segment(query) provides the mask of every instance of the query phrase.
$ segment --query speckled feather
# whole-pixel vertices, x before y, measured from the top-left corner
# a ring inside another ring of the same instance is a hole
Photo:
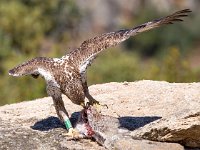
[[[16,76],[31,75],[36,79],[39,75],[43,76],[46,81],[47,85],[47,94],[53,98],[56,109],[58,115],[61,120],[68,114],[64,106],[61,95],[62,93],[66,95],[73,103],[80,105],[84,103],[85,97],[91,102],[94,101],[93,97],[89,94],[86,77],[86,69],[92,62],[100,52],[109,47],[114,46],[122,42],[130,37],[142,32],[158,27],[165,24],[171,24],[176,21],[182,21],[181,18],[187,16],[188,13],[191,12],[189,9],[185,9],[174,13],[174,14],[158,19],[148,22],[131,29],[126,29],[115,32],[106,33],[83,42],[80,47],[72,51],[68,54],[60,58],[52,58],[38,57],[23,63],[15,67],[9,71],[9,75]]]
[[[130,36],[134,36],[139,33],[150,30],[151,29],[159,27],[166,24],[173,24],[173,22],[178,21],[184,21],[180,18],[188,16],[186,15],[191,12],[189,9],[183,9],[185,10],[178,11],[168,16],[148,22],[138,26],[131,29],[125,29],[114,32],[106,33],[88,40],[84,41],[79,48],[73,51],[69,54],[69,56],[79,67],[80,68],[88,61],[90,61],[89,65],[93,59],[96,58],[97,54],[106,49],[109,47],[115,46],[120,43],[124,41],[130,37]]]

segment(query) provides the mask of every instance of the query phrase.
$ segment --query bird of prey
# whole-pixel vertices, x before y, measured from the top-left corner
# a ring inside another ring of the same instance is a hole
[[[32,75],[32,77],[37,78],[40,74],[45,80],[47,85],[46,89],[48,95],[52,97],[57,114],[61,121],[63,121],[65,125],[68,130],[69,135],[73,136],[76,134],[76,130],[72,126],[66,109],[65,109],[61,94],[65,95],[74,103],[81,106],[85,107],[85,101],[88,100],[90,105],[100,105],[90,94],[88,89],[86,77],[86,73],[87,67],[91,65],[92,61],[95,59],[98,54],[109,47],[114,46],[124,41],[130,37],[142,32],[147,31],[151,29],[159,27],[166,24],[172,24],[176,21],[182,21],[181,17],[186,17],[190,11],[189,9],[185,9],[176,12],[168,16],[151,21],[140,25],[131,29],[125,29],[114,32],[106,33],[95,37],[90,39],[83,42],[79,48],[75,49],[64,56],[60,58],[55,58],[37,57],[21,64],[15,67],[9,71],[9,75],[16,76]]]

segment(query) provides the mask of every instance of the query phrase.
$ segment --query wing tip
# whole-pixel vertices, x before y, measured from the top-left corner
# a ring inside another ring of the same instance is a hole
[[[192,12],[192,10],[190,9],[184,9],[179,11],[176,13],[183,14],[187,14]]]

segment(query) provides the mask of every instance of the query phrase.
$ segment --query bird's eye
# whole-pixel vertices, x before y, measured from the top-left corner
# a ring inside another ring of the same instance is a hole
[[[39,77],[39,74],[31,74],[34,79],[35,77],[35,79]]]

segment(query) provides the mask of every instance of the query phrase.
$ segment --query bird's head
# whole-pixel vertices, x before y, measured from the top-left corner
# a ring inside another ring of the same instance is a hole
[[[13,69],[9,70],[9,75],[17,77],[20,76],[30,75],[34,78],[38,78],[40,74],[46,81],[52,80],[53,78],[53,77],[50,70],[51,70],[51,65],[53,61],[53,59],[44,57],[37,57],[35,58],[30,60],[18,65],[19,66],[14,67]]]
[[[17,66],[10,70],[9,71],[9,75],[17,77],[22,76],[28,75],[32,75],[32,77],[37,78],[39,75],[38,68],[36,64],[36,60],[35,59],[31,59],[33,60],[30,60],[21,64],[17,65]]]

